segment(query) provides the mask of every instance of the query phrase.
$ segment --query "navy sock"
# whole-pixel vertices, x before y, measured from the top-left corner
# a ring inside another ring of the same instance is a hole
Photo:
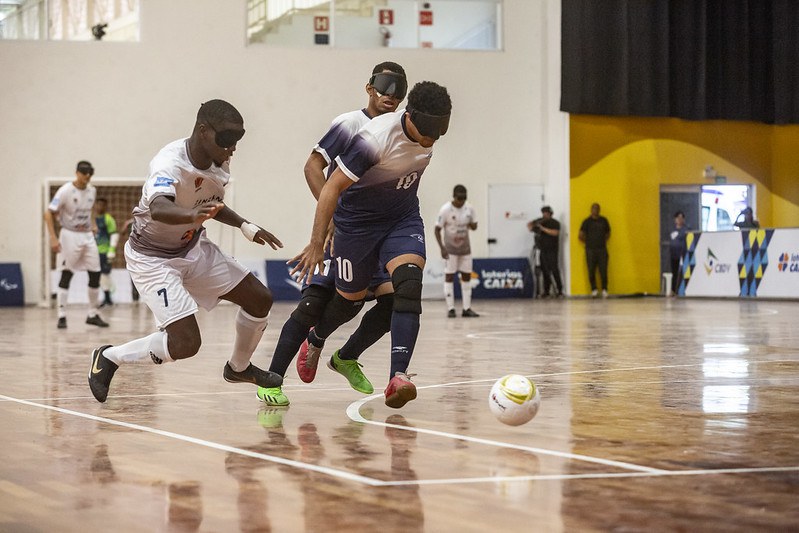
[[[393,294],[387,294],[377,298],[377,303],[368,311],[364,315],[357,329],[350,337],[346,343],[339,351],[339,358],[346,360],[356,360],[367,349],[379,340],[391,327],[393,300]]]
[[[309,328],[303,325],[292,317],[290,317],[283,326],[270,366],[269,370],[283,376],[285,376],[287,370],[302,343],[306,338]]]
[[[400,312],[394,311],[392,316],[391,327],[391,367],[389,379],[393,378],[396,372],[406,372],[411,360],[418,335],[420,326],[420,317],[418,313]]]

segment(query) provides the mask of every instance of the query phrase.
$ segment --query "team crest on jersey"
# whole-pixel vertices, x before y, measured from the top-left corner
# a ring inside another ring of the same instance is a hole
[[[204,178],[202,177],[197,177],[194,182],[195,188],[195,192],[199,191],[201,187],[204,180]]]

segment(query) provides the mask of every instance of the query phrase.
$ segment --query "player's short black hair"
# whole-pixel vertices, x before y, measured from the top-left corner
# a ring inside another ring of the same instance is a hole
[[[681,210],[679,210],[674,213],[674,218],[676,218],[680,216],[684,216],[684,212]]]
[[[373,68],[372,75],[376,74],[381,73],[387,70],[391,72],[395,73],[407,78],[406,74],[402,66],[394,62],[387,61],[378,64]]]
[[[223,100],[217,99],[213,99],[201,104],[197,114],[197,123],[204,123],[213,126],[218,126],[226,122],[243,124],[243,118],[237,109],[231,104]]]
[[[446,88],[434,82],[428,81],[423,81],[415,84],[413,88],[408,95],[408,106],[420,112],[431,115],[438,116],[445,116],[451,114],[452,105],[451,100]]]
[[[465,196],[467,195],[467,191],[466,187],[460,184],[459,184],[454,187],[453,191],[453,195],[454,197],[461,196]]]
[[[76,171],[93,177],[94,172],[94,168],[90,162],[85,160],[82,160],[77,163],[76,167]]]
[[[108,203],[108,200],[104,197],[98,197],[95,202],[96,203]]]

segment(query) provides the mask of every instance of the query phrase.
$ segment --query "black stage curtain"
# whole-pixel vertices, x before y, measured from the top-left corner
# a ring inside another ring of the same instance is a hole
[[[764,122],[770,124],[799,124],[799,0],[562,0],[562,70],[561,111],[578,114],[677,117],[692,120],[721,119]]]

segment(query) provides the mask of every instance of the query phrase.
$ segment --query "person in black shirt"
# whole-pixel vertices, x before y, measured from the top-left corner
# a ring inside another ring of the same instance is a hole
[[[543,292],[541,296],[545,298],[549,296],[552,281],[554,277],[558,297],[563,297],[563,286],[559,269],[559,243],[560,223],[552,217],[553,211],[549,205],[541,208],[542,217],[528,223],[528,229],[536,234],[536,246],[540,252],[540,262],[543,278]]]
[[[579,233],[579,240],[585,244],[587,264],[592,297],[598,296],[596,280],[596,270],[599,269],[602,287],[602,297],[607,298],[608,278],[607,267],[609,258],[606,243],[610,236],[610,225],[607,219],[600,215],[600,206],[597,202],[591,205],[591,215],[582,222]]]
[[[671,290],[672,294],[677,294],[682,275],[681,262],[686,250],[686,233],[688,229],[685,223],[685,217],[683,211],[677,211],[674,216],[674,228],[670,234],[670,261],[672,276],[672,282]]]
[[[750,229],[757,229],[761,226],[758,221],[754,219],[753,213],[753,209],[750,207],[745,207],[738,216],[734,225],[735,229],[743,230]]]

